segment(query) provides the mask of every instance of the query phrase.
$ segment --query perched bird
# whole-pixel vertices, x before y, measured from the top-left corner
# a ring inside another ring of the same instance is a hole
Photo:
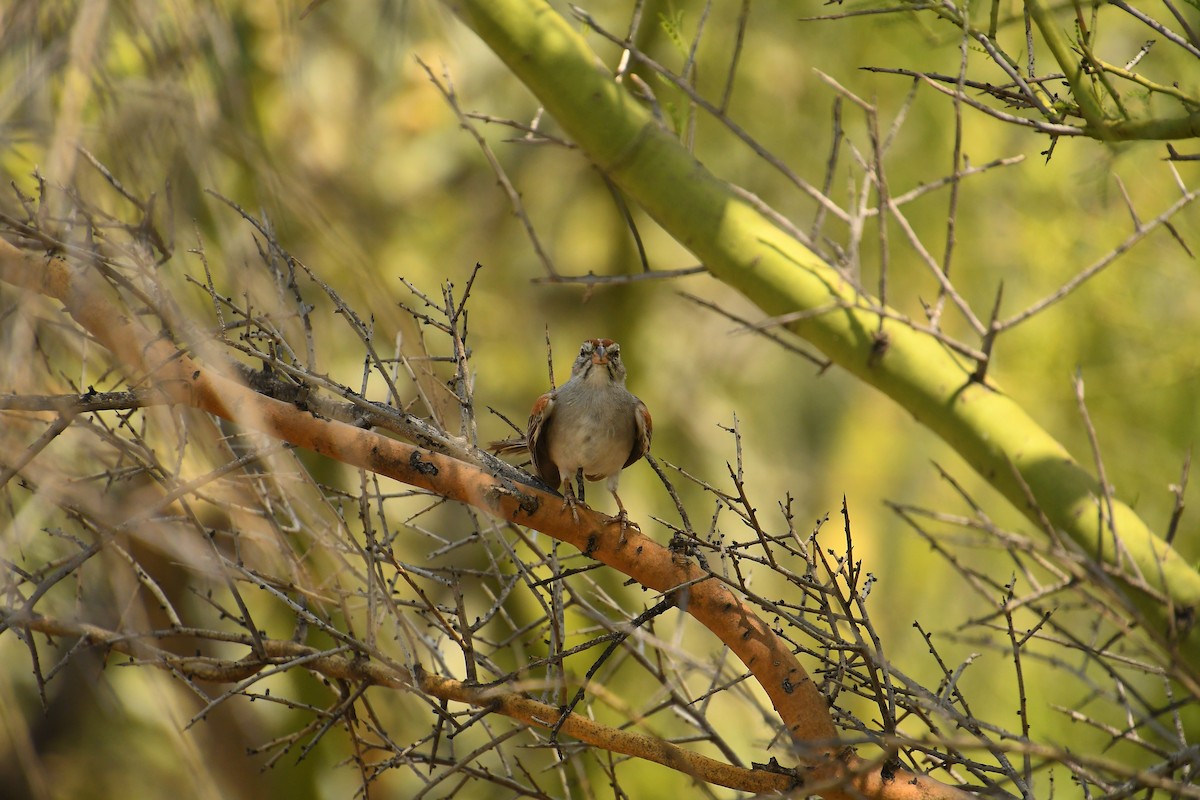
[[[627,512],[617,492],[620,472],[648,453],[652,432],[651,417],[644,403],[625,388],[626,371],[621,359],[620,345],[609,339],[591,339],[584,342],[573,365],[570,379],[561,386],[539,397],[532,409],[527,428],[526,442],[536,474],[548,484],[562,490],[564,502],[578,521],[577,500],[572,481],[577,479],[582,493],[582,478],[592,481],[604,480],[619,509],[618,519],[623,533],[629,524]]]

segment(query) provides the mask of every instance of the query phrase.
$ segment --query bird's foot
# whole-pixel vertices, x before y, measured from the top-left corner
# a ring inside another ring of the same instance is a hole
[[[617,515],[609,517],[607,521],[610,524],[618,524],[620,528],[619,544],[625,544],[625,539],[626,531],[630,528],[636,529],[640,534],[641,531],[640,526],[636,523],[630,520],[625,510],[622,508]]]
[[[578,507],[581,503],[576,497],[574,493],[568,489],[564,496],[563,510],[569,509],[574,522],[578,525],[579,521]]]

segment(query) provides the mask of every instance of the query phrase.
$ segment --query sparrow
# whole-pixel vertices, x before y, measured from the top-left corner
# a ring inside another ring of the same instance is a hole
[[[561,386],[544,394],[534,403],[527,426],[526,443],[536,474],[546,483],[562,491],[565,508],[570,508],[573,518],[578,521],[577,498],[571,481],[578,480],[582,495],[583,477],[592,482],[604,479],[620,510],[614,519],[621,525],[622,535],[630,524],[626,510],[617,492],[621,471],[643,457],[649,450],[652,433],[651,417],[644,403],[625,388],[626,370],[622,361],[619,344],[610,339],[589,339],[582,344],[568,381]]]

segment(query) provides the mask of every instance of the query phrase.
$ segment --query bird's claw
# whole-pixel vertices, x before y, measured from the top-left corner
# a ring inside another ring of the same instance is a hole
[[[620,527],[620,534],[619,543],[624,545],[626,531],[630,528],[636,529],[640,533],[641,531],[640,526],[636,523],[630,520],[623,508],[617,515],[609,517],[607,521],[610,524],[617,523]]]
[[[579,502],[573,493],[568,491],[564,496],[563,509],[569,509],[574,522],[578,525],[579,521],[578,508]]]

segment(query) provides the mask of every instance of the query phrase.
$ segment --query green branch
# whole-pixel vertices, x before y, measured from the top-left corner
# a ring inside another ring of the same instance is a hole
[[[1087,122],[1087,127],[1099,138],[1109,138],[1105,135],[1108,129],[1106,117],[1097,99],[1084,79],[1085,72],[1082,59],[1072,54],[1070,46],[1049,13],[1038,0],[1026,0],[1025,5],[1044,40],[1066,78],[1081,114]]]
[[[1166,596],[1180,619],[1200,604],[1200,575],[1123,503],[1113,502],[1110,515],[1100,485],[1062,446],[999,388],[969,380],[975,365],[962,362],[930,336],[898,323],[884,322],[880,340],[880,317],[832,267],[775,225],[696,160],[613,77],[566,20],[541,0],[446,0],[448,4],[520,78],[594,163],[717,276],[772,316],[802,311],[816,312],[788,326],[845,369],[886,394],[953,447],[1018,509],[1040,526],[1045,521],[1127,577],[1129,586],[1148,586],[1149,594],[1133,593],[1164,639],[1171,640],[1174,628],[1170,611],[1153,594]],[[1200,654],[1200,636],[1180,635],[1193,658]]]

